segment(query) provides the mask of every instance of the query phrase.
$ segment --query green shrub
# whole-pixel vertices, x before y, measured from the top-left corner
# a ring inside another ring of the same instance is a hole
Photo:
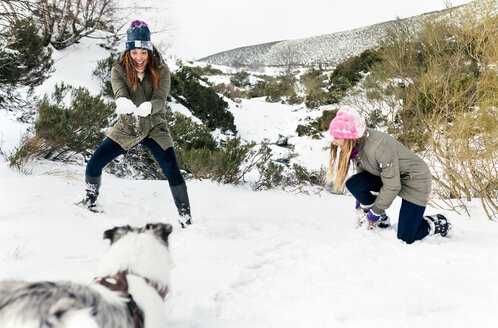
[[[305,90],[305,106],[312,109],[317,108],[322,105],[331,104],[338,101],[332,96],[332,94],[325,89],[327,85],[328,78],[321,68],[318,69],[312,68],[309,70],[300,77],[300,83],[304,86]]]
[[[307,186],[314,186],[325,187],[327,178],[327,170],[324,166],[317,170],[313,170],[309,171],[303,166],[294,163],[290,167],[274,161],[269,160],[269,156],[265,161],[258,164],[258,169],[260,176],[259,180],[253,185],[253,189],[256,190],[272,189],[281,186],[285,191],[287,187],[297,188],[301,192],[307,192],[302,190],[302,187]]]
[[[230,83],[237,87],[241,87],[242,88],[250,85],[249,78],[249,73],[245,72],[246,71],[242,71],[234,74],[230,79]]]
[[[178,157],[182,167],[196,178],[208,178],[220,182],[237,184],[244,181],[245,174],[263,160],[261,156],[261,150],[255,150],[255,143],[242,144],[241,139],[239,137],[226,140],[226,145],[221,145],[217,148],[213,150],[206,147],[200,148],[192,148],[180,151]]]
[[[264,80],[260,80],[255,83],[255,85],[250,89],[249,94],[249,98],[254,98],[267,96],[267,90],[270,84],[268,81]]]
[[[221,70],[213,68],[211,65],[207,65],[206,67],[194,66],[189,68],[193,73],[199,76],[219,75],[225,74],[221,71]]]
[[[266,97],[266,102],[281,102],[291,104],[301,103],[302,99],[296,95],[295,88],[296,78],[294,75],[289,74],[285,75],[280,75],[276,77],[265,76],[261,76],[262,80],[257,81],[254,86],[250,88],[248,96],[249,98],[260,97]]]
[[[0,71],[0,83],[15,85],[18,84],[33,87],[40,85],[49,75],[52,70],[53,61],[51,58],[51,50],[43,47],[43,43],[37,32],[37,27],[30,21],[25,19],[17,21],[4,33],[0,34],[0,39],[2,43],[0,50],[0,57],[2,60],[2,68]]]
[[[35,87],[39,85],[49,77],[52,70],[53,61],[51,57],[51,49],[43,47],[42,39],[38,36],[36,28],[31,21],[25,19],[16,21],[13,25],[6,28],[0,35],[0,106],[26,110],[27,108],[31,109],[33,102],[25,99],[26,97],[18,91],[20,87],[28,87],[30,92]]]
[[[358,83],[361,79],[363,74],[367,73],[373,65],[382,61],[380,51],[367,49],[357,56],[350,57],[338,65],[335,68],[330,77],[330,81],[332,90],[336,90],[345,91]]]
[[[185,92],[185,82],[177,75],[173,73],[171,73],[171,87],[170,96],[173,94],[177,96],[175,98],[183,97],[182,96]]]
[[[307,135],[316,138],[321,138],[321,132],[327,131],[332,120],[337,114],[337,110],[323,110],[321,116],[316,118],[317,119],[311,120],[307,125],[298,125],[296,131],[299,136]]]
[[[225,132],[230,131],[234,133],[236,132],[233,115],[227,109],[229,104],[226,102],[204,81],[201,83],[201,77],[190,68],[184,66],[179,71],[172,75],[171,96],[185,106],[198,118],[212,130],[219,128]]]
[[[346,94],[348,90],[355,86],[372,67],[383,61],[379,50],[373,50],[367,49],[359,55],[351,57],[336,66],[329,79],[329,82],[327,98],[327,104],[338,103]]]
[[[240,137],[230,138],[222,144],[218,144],[212,137],[208,128],[204,125],[193,122],[191,118],[179,113],[168,111],[167,116],[170,131],[175,142],[175,150],[180,168],[184,170],[195,178],[206,178],[225,183],[232,183],[236,184],[244,180],[245,174],[251,170],[261,159],[261,150],[257,150],[254,143],[243,144]]]
[[[198,179],[207,178],[211,178],[215,169],[216,169],[217,161],[215,151],[211,150],[207,148],[192,148],[188,149],[182,150],[177,153],[177,156],[180,167],[195,178]]]
[[[212,137],[209,129],[204,125],[197,124],[190,118],[180,113],[168,110],[166,114],[166,119],[168,122],[169,129],[175,143],[177,149],[185,150],[194,149],[200,149],[205,148],[211,150],[215,150],[217,147],[217,143]]]
[[[114,98],[114,95],[110,79],[111,70],[114,63],[119,57],[119,53],[111,53],[110,56],[104,59],[97,62],[97,67],[91,74],[100,81],[100,85],[102,89],[102,93],[106,96],[111,97],[109,98]]]
[[[285,98],[292,98],[296,97],[296,93],[294,89],[295,84],[296,80],[295,76],[289,74],[287,75],[281,75],[272,80],[266,90],[266,101],[271,102],[277,102],[281,101]]]
[[[206,165],[201,162],[201,157],[196,158],[197,155],[191,150],[200,149],[206,149],[213,152],[217,147],[217,143],[212,137],[209,130],[203,125],[197,124],[190,118],[180,113],[169,110],[165,113],[169,129],[174,141],[176,154],[180,168],[190,173],[195,172],[195,169],[189,170],[184,164],[194,165],[193,161],[199,161],[199,165]],[[114,160],[106,167],[106,171],[119,177],[132,177],[136,179],[166,179],[161,169],[154,158],[146,148],[139,145],[129,150],[124,157],[119,157]],[[192,158],[184,159],[190,154],[192,154]]]
[[[366,118],[366,122],[368,127],[375,128],[379,126],[386,126],[388,118],[387,117],[380,109],[375,109],[371,111],[370,111],[367,117]]]
[[[241,171],[241,166],[248,158],[253,153],[252,150],[255,145],[254,143],[242,144],[240,137],[227,139],[225,146],[220,149],[217,156],[218,164],[214,174],[214,179],[221,182],[228,183],[233,183],[237,184],[243,180],[244,176],[244,171]]]
[[[274,188],[279,185],[281,185],[284,180],[284,176],[283,172],[284,170],[284,166],[280,164],[273,161],[267,162],[261,162],[258,166],[259,173],[260,177],[253,187],[254,190],[265,190]]]
[[[298,124],[296,131],[299,137],[300,136],[306,136],[304,135],[311,136],[316,130],[315,128],[314,130],[311,124]]]
[[[322,167],[318,170],[313,170],[309,171],[303,166],[297,164],[293,164],[289,171],[290,171],[285,177],[285,181],[284,185],[290,187],[297,187],[307,185],[312,185],[324,187],[326,186],[327,173],[327,169],[324,167]]]
[[[103,130],[107,128],[110,122],[114,117],[114,105],[105,103],[100,95],[92,97],[86,88],[76,88],[62,84],[56,85],[54,93],[49,98],[46,94],[38,104],[38,118],[35,123],[35,135],[24,139],[17,151],[19,153],[13,156],[16,160],[11,161],[11,166],[28,157],[35,156],[58,161],[71,161],[77,159],[81,156],[88,158],[98,146],[105,136]],[[66,105],[63,100],[70,96],[70,104]]]
[[[323,110],[322,112],[322,116],[318,118],[317,119],[316,124],[317,128],[321,131],[326,131],[329,129],[330,123],[332,120],[336,115],[338,110]]]

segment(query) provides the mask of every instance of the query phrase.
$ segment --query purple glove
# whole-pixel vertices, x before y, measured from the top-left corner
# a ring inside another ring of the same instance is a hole
[[[368,211],[374,204],[368,205],[362,205],[357,199],[355,205],[356,210],[360,210],[360,209],[364,211],[366,214]]]
[[[380,216],[380,215],[375,214],[371,209],[368,212],[367,217],[369,221],[371,221],[375,222],[379,220]]]

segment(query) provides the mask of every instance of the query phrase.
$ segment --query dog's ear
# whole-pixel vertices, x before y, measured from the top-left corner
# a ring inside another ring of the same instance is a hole
[[[104,231],[103,240],[108,239],[112,241],[115,234],[118,228],[119,227],[113,227],[115,228]]]
[[[150,223],[146,225],[145,229],[148,230],[152,230],[157,237],[161,238],[166,245],[168,245],[168,237],[171,233],[173,228],[170,224],[158,223]]]
[[[112,244],[118,240],[124,235],[132,229],[128,224],[127,226],[115,227],[111,229],[105,231],[104,234],[103,239],[108,239],[110,240]]]

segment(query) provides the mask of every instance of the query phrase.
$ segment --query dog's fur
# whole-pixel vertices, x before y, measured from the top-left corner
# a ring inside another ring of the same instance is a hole
[[[95,282],[87,286],[67,281],[55,282],[38,282],[4,281],[0,283],[0,328],[23,327],[80,328],[133,328],[134,324],[129,308],[129,298],[124,297],[120,292],[112,291],[100,284]],[[163,298],[159,294],[157,288],[165,292],[169,285],[170,259],[168,247],[168,237],[173,228],[169,224],[157,223],[138,228],[128,226],[116,227],[104,232],[104,239],[110,239],[111,245],[101,262],[98,277],[111,277],[122,272],[128,283],[128,291],[134,301],[143,314],[145,328],[166,327]]]

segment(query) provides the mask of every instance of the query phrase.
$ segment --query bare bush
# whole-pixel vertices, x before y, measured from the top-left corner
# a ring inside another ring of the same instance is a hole
[[[498,215],[498,99],[497,95],[498,81],[496,66],[498,62],[497,43],[498,17],[493,13],[497,0],[488,0],[488,11],[477,15],[469,10],[460,14],[454,13],[437,21],[422,21],[419,30],[401,23],[391,30],[383,44],[382,51],[384,62],[376,67],[369,82],[371,99],[379,100],[388,105],[391,119],[388,123],[389,130],[408,146],[419,151],[427,151],[426,159],[430,164],[436,183],[434,189],[436,195],[452,210],[469,212],[467,203],[473,198],[479,198],[488,217],[495,220]]]
[[[232,84],[219,83],[221,84],[217,84],[214,88],[215,91],[230,99],[235,101],[237,99],[242,97],[241,91]]]
[[[42,37],[44,47],[50,44],[57,49],[62,49],[79,41],[80,39],[89,35],[98,29],[106,29],[111,21],[114,8],[113,0],[1,0],[0,15],[4,25],[9,25],[19,20],[26,19],[32,19],[39,29]]]

